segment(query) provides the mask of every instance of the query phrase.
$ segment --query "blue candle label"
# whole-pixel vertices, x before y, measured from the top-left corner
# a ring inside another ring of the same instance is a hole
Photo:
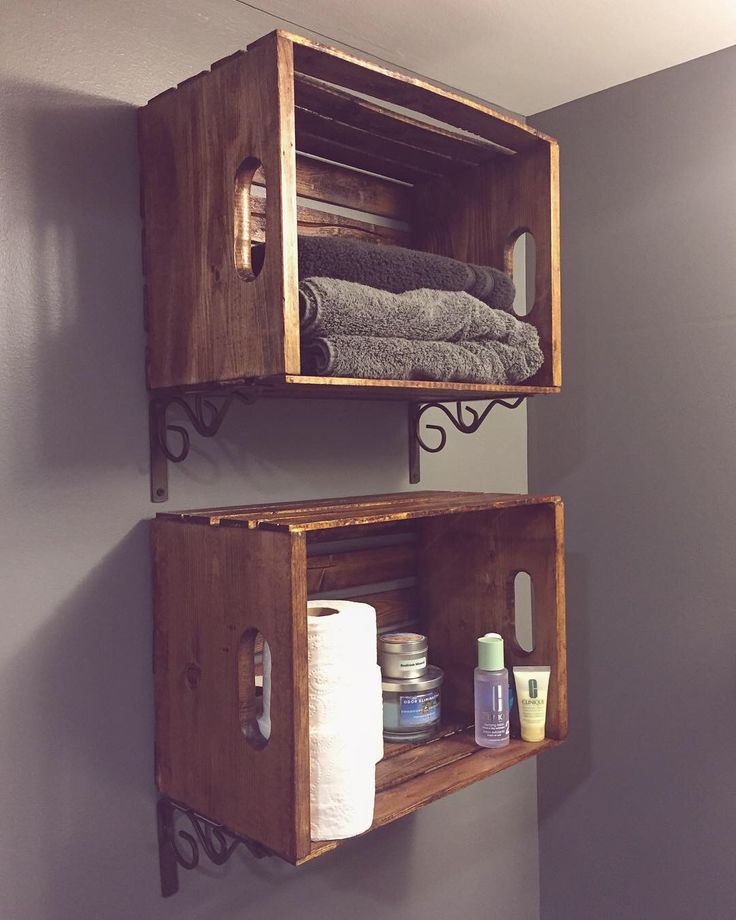
[[[439,720],[439,701],[440,697],[439,690],[437,688],[411,695],[400,695],[400,726],[421,725],[427,725]]]
[[[481,718],[480,719],[479,732],[481,736],[489,740],[501,740],[507,737],[509,729],[508,708],[508,697],[504,687],[499,684],[491,684],[485,683],[476,688]]]

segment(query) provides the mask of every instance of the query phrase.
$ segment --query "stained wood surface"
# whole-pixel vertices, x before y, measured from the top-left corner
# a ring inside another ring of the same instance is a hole
[[[409,183],[421,182],[436,176],[443,176],[447,169],[445,161],[433,154],[404,145],[348,125],[344,125],[312,112],[297,108],[295,112],[296,146],[300,151],[383,176]]]
[[[445,123],[468,131],[499,145],[512,150],[526,149],[547,140],[543,133],[485,104],[470,100],[450,90],[446,90],[431,83],[381,66],[292,33],[282,32],[294,45],[295,71],[388,102],[419,112]],[[247,47],[258,47],[264,38]]]
[[[281,35],[272,34],[254,51],[236,56],[151,101],[139,114],[147,322],[149,340],[148,381],[151,389],[299,370],[297,281],[292,44]],[[241,164],[251,156],[261,161],[268,181],[268,236],[272,254],[255,280],[246,282],[238,275],[233,258],[235,225],[235,176]]]
[[[179,526],[170,521],[157,520],[152,523],[154,574],[154,660],[156,703],[156,778],[160,792],[261,843],[292,862],[309,851],[309,801],[308,714],[302,703],[307,697],[306,585],[305,546],[302,536],[253,531]],[[252,629],[260,630],[274,653],[271,709],[274,734],[263,750],[255,750],[242,733],[238,675],[239,647],[243,636]]]
[[[226,395],[231,388],[245,388],[253,391],[255,395],[272,398],[284,398],[305,397],[309,398],[370,399],[428,402],[478,401],[502,398],[557,393],[561,390],[559,386],[517,385],[499,385],[453,382],[406,380],[385,380],[361,378],[311,376],[307,375],[282,375],[268,378],[243,378],[215,381],[192,388],[182,387],[162,388],[161,394],[177,395],[190,392],[218,395]],[[374,242],[379,240],[377,233]]]
[[[368,604],[376,608],[378,630],[393,628],[411,623],[416,623],[418,628],[414,631],[419,631],[419,614],[418,597],[416,589],[412,587],[393,589],[356,596],[354,600]]]
[[[297,154],[296,159],[296,189],[297,195],[325,203],[347,207],[359,211],[400,221],[407,221],[411,218],[412,201],[409,188],[405,185],[334,164]],[[260,169],[254,176],[253,184],[262,187],[266,185],[264,173]]]
[[[297,233],[309,235],[325,235],[354,238],[366,242],[382,243],[405,246],[410,243],[410,236],[407,230],[346,216],[321,209],[298,205],[296,210],[297,216]],[[267,199],[254,196],[251,200],[251,239],[255,242],[266,242],[267,252],[270,260],[269,243],[267,236]]]
[[[335,121],[334,133],[339,138],[341,128],[359,129],[386,142],[403,144],[410,149],[406,157],[412,162],[411,150],[434,154],[433,170],[442,175],[470,165],[475,165],[500,155],[499,148],[478,137],[451,131],[441,126],[416,119],[403,112],[393,111],[302,74],[295,74],[295,106]]]
[[[368,584],[400,579],[413,576],[416,571],[416,549],[413,543],[402,544],[332,553],[309,557],[307,563],[307,590],[312,594]]]
[[[381,524],[357,525],[311,532],[308,535],[308,547],[341,540],[357,539],[364,537],[374,538],[388,536],[401,536],[414,533],[413,523],[409,521],[398,521]]]
[[[362,496],[270,505],[207,509],[161,513],[156,517],[182,522],[193,521],[212,525],[254,528],[280,528],[308,531],[432,517],[446,517],[478,511],[560,503],[558,497],[508,493],[488,493],[433,491],[416,491],[373,496]]]
[[[402,753],[385,764],[380,763],[378,773],[390,766],[396,775],[402,772],[402,760],[409,757],[423,772],[413,775],[408,769],[404,780],[378,793],[371,831],[386,825],[471,784],[558,746],[561,742],[550,739],[537,743],[528,743],[513,738],[508,747],[500,749],[481,749],[476,747],[473,753],[463,755],[465,738],[452,735],[446,739],[431,742],[425,746],[442,745],[436,752],[424,753],[421,746]],[[300,864],[332,850],[347,841],[314,842],[310,854]],[[442,755],[449,757],[440,767],[433,764],[434,759],[442,761]]]
[[[536,249],[534,305],[523,319],[534,324],[539,333],[544,362],[538,373],[523,384],[528,387],[560,387],[562,380],[561,355],[559,204],[559,152],[556,142],[551,142],[512,157],[501,158],[457,176],[429,182],[415,188],[415,209],[413,225],[413,244],[417,248],[471,263],[493,265],[513,274],[513,246],[519,235],[527,230],[533,235]]]
[[[550,665],[551,673],[547,712],[547,737],[562,741],[567,735],[567,682],[564,591],[564,547],[562,503],[558,500],[521,507],[474,512],[460,516],[434,517],[421,521],[418,528],[420,602],[426,617],[429,643],[435,663],[444,670],[443,701],[450,711],[473,718],[473,670],[477,664],[476,639],[488,632],[501,633],[508,668],[518,665]],[[530,574],[533,592],[533,651],[525,652],[516,639],[514,578],[519,571]]]

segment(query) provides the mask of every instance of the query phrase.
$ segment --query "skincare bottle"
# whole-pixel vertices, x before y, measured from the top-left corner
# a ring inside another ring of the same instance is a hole
[[[503,640],[500,635],[490,633],[478,639],[478,666],[474,672],[475,728],[475,740],[478,745],[489,748],[503,747],[509,744],[509,702],[508,673],[504,665]]]

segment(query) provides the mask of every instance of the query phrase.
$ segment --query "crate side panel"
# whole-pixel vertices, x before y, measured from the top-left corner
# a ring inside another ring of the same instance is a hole
[[[149,343],[148,386],[157,388],[298,371],[298,308],[296,296],[296,213],[291,43],[276,35],[252,51],[237,56],[150,102],[139,114],[144,234],[144,255]],[[235,267],[235,173],[249,156],[261,161],[268,190],[267,219],[268,251],[261,273],[252,281],[242,280]]]
[[[308,764],[308,717],[301,705],[306,698],[306,598],[304,572],[304,539],[300,535],[205,527],[158,520],[152,524],[155,580],[154,612],[155,616],[156,769],[159,791],[294,861],[309,848]],[[241,728],[238,670],[240,641],[249,629],[258,629],[272,650],[272,736],[262,751],[250,746]]]
[[[522,319],[533,322],[539,333],[545,363],[535,376],[524,382],[524,386],[557,387],[561,385],[560,268],[558,144],[552,141],[510,157],[500,158],[491,163],[471,168],[456,176],[433,181],[414,187],[415,205],[412,223],[413,239],[416,248],[437,253],[475,264],[490,265],[513,273],[513,245],[520,234],[527,231],[533,235],[536,248],[535,294],[533,307]]]
[[[504,638],[508,667],[531,665],[550,666],[551,672],[548,698],[546,730],[547,737],[562,740],[566,737],[568,724],[565,607],[563,510],[561,502],[499,512],[496,519],[499,553],[498,564],[505,587],[499,631]],[[514,588],[514,578],[519,571],[529,573],[533,594],[533,650],[527,653],[516,642]]]
[[[433,661],[446,670],[444,696],[449,715],[473,718],[473,671],[477,664],[476,639],[489,631],[503,635],[507,665],[538,664],[552,667],[547,729],[549,738],[564,739],[567,727],[564,610],[564,584],[561,505],[554,501],[540,504],[427,519],[419,522],[419,600],[427,615],[429,640]],[[534,594],[534,650],[526,654],[516,642],[514,611],[514,577],[522,570],[531,576]]]

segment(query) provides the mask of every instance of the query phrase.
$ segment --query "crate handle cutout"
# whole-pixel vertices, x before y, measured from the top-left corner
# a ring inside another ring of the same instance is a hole
[[[267,745],[271,735],[270,714],[271,657],[270,648],[257,628],[249,628],[242,635],[238,650],[237,667],[239,714],[240,728],[249,745],[257,750],[262,750]],[[263,680],[260,686],[257,681],[259,676],[256,661],[257,648],[261,648],[262,674]]]
[[[523,570],[515,573],[513,581],[514,637],[518,650],[525,654],[533,652],[535,646],[534,635],[534,597],[533,584],[529,573]]]
[[[523,228],[515,231],[510,237],[506,246],[505,257],[506,269],[513,279],[516,287],[516,294],[513,306],[513,311],[516,316],[523,317],[531,313],[534,307],[536,299],[536,241],[530,230]]]
[[[260,171],[265,183],[261,161],[255,157],[245,158],[236,171],[234,197],[234,262],[237,275],[243,281],[254,281],[260,272],[263,262],[263,247],[259,247],[260,257],[255,261],[253,255],[251,207],[252,184],[255,174]]]

